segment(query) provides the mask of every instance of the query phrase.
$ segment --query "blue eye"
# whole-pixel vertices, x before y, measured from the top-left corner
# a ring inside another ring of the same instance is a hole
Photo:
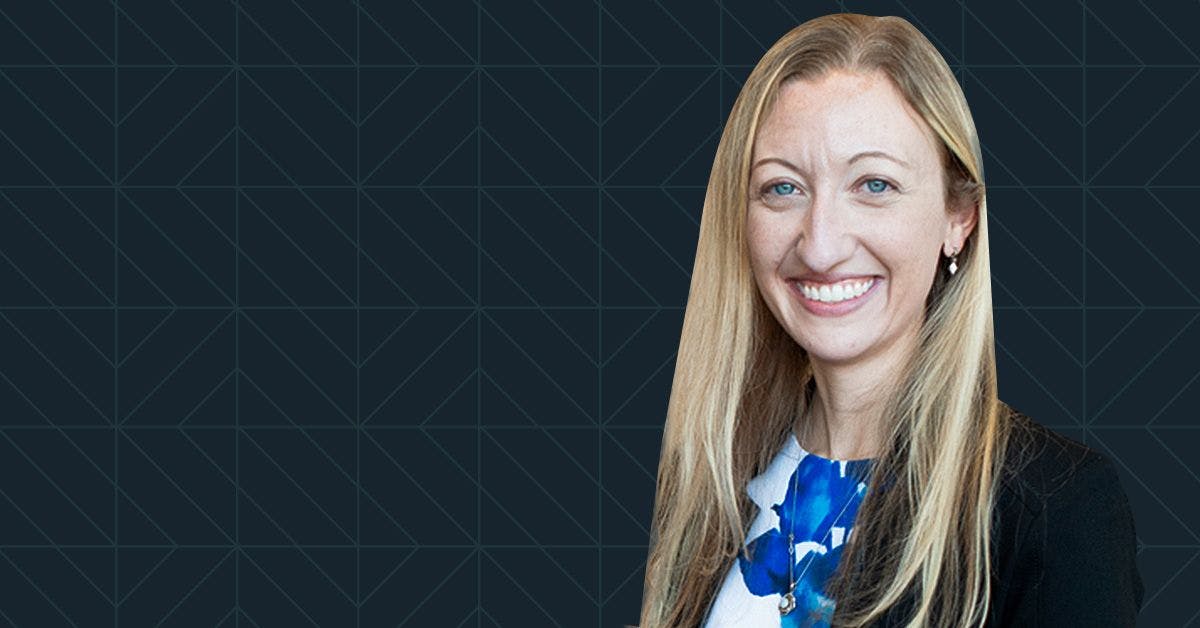
[[[771,186],[770,190],[781,195],[787,195],[795,191],[795,187],[793,184],[786,182],[780,182],[782,183],[777,183]]]
[[[869,191],[876,194],[885,192],[890,185],[888,182],[878,178],[874,178],[866,181],[865,183]]]

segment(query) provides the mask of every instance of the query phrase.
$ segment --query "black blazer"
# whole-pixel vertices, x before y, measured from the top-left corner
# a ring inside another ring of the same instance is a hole
[[[1043,426],[1003,405],[1015,422],[993,528],[993,590],[987,626],[1133,627],[1144,596],[1144,586],[1136,564],[1135,527],[1131,509],[1111,458]],[[891,611],[877,626],[904,626],[913,609],[911,596]]]

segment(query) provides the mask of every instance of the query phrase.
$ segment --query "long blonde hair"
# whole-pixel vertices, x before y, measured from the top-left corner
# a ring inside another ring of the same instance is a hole
[[[836,600],[835,626],[863,626],[881,618],[891,607],[911,604],[908,626],[970,626],[984,622],[991,593],[989,547],[994,496],[1008,441],[1008,423],[997,395],[986,208],[980,149],[974,123],[955,77],[933,45],[903,18],[834,14],[808,21],[787,33],[767,51],[746,81],[734,105],[718,146],[706,193],[696,255],[663,438],[641,616],[641,628],[695,625],[702,621],[724,575],[743,546],[753,506],[743,490],[748,480],[763,471],[805,412],[814,381],[808,356],[771,315],[752,278],[744,233],[753,137],[784,81],[816,78],[834,69],[884,73],[940,140],[948,209],[976,206],[979,219],[958,256],[958,272],[948,279],[940,268],[926,302],[918,347],[887,390],[882,440],[885,445],[872,466],[868,486],[887,485],[887,490],[868,490],[840,563],[826,591]]]

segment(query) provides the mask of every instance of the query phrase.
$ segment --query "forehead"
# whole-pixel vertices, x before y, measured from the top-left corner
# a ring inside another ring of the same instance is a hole
[[[781,86],[772,107],[762,118],[756,135],[754,156],[789,155],[798,158],[829,157],[842,160],[862,150],[882,150],[895,153],[911,163],[936,163],[938,140],[931,128],[907,102],[892,82],[883,73],[850,73],[836,70],[812,80],[792,80]]]

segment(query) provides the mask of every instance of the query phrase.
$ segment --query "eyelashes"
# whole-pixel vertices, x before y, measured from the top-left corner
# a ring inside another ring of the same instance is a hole
[[[793,195],[800,190],[799,186],[789,181],[776,181],[767,184],[760,190],[760,196],[766,201],[777,201]],[[869,177],[860,181],[855,189],[860,189],[864,191],[870,196],[883,196],[889,193],[899,191],[898,186],[889,180],[881,177]]]

